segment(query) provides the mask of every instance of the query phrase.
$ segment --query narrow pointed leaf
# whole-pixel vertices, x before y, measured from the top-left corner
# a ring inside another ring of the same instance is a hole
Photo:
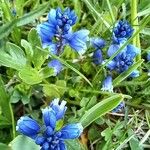
[[[84,128],[85,128],[97,119],[108,112],[112,110],[123,100],[123,96],[120,94],[116,95],[114,95],[110,97],[105,99],[98,103],[90,109],[84,114],[80,120],[80,121],[82,124]]]

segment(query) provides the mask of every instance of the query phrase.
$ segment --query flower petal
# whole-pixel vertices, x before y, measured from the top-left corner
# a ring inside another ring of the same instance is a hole
[[[91,38],[91,43],[94,48],[99,49],[103,48],[105,45],[106,44],[104,40],[100,38]]]
[[[85,52],[87,48],[86,43],[88,41],[89,37],[88,38],[89,32],[90,31],[83,29],[85,30],[80,30],[76,32],[72,33],[70,33],[67,35],[65,35],[67,41],[71,48],[73,48],[75,50],[81,55]]]
[[[21,117],[17,122],[16,130],[21,133],[27,136],[32,137],[36,135],[37,135],[40,130],[40,127],[38,123],[34,120],[27,116],[23,116],[25,117]]]
[[[133,58],[139,54],[140,53],[140,49],[131,44],[129,44],[128,46],[127,44],[127,49],[126,53],[131,55],[131,58]]]
[[[113,92],[112,78],[110,75],[108,76],[107,76],[103,82],[102,89],[100,90],[105,91]]]
[[[55,69],[54,70],[54,76],[55,76],[60,73],[63,67],[61,63],[59,63],[61,62],[55,59],[53,60],[52,60],[48,63],[48,67]]]
[[[134,78],[139,76],[139,71],[138,70],[134,70],[130,75],[130,77]]]
[[[114,70],[116,68],[116,64],[117,65],[115,60],[111,60],[113,61],[109,61],[108,65],[107,63],[107,68],[111,69],[109,70]]]
[[[66,105],[66,101],[61,101],[60,105],[59,103],[59,99],[55,99],[51,102],[50,106],[56,114],[57,121],[58,120],[63,118],[67,108],[65,105]]]
[[[101,64],[103,60],[102,53],[100,49],[96,50],[93,54],[93,62],[97,65]]]
[[[43,109],[42,108],[43,117],[45,125],[48,126],[52,127],[54,129],[56,125],[56,115],[54,111],[51,109],[53,108],[47,107]]]
[[[66,126],[62,128],[60,132],[61,132],[61,138],[64,139],[74,139],[79,137],[83,131],[83,127],[82,127],[81,123],[76,123],[78,124],[72,124],[66,125]]]

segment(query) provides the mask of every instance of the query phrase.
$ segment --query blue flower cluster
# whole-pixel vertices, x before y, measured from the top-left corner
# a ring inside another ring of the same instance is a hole
[[[44,125],[40,126],[37,122],[36,120],[29,118],[31,117],[25,116],[20,118],[17,123],[16,130],[21,133],[33,139],[34,139],[36,144],[41,146],[41,150],[67,150],[67,148],[65,144],[65,140],[68,139],[74,139],[79,137],[83,131],[83,128],[81,124],[79,123],[73,124],[69,124],[61,128],[57,129],[58,121],[63,118],[67,108],[65,105],[66,105],[66,101],[59,102],[59,99],[54,99],[50,105],[51,106],[49,106],[42,110]]]
[[[111,61],[109,63],[107,66],[110,70],[114,70],[118,72],[119,73],[121,73],[127,70],[134,62],[134,58],[140,53],[140,49],[131,44],[129,44]],[[110,46],[107,52],[107,54],[110,58],[124,43],[125,42],[126,42],[131,35],[132,37],[133,30],[131,26],[129,25],[127,21],[123,20],[121,21],[119,21],[113,31],[113,44],[111,45]],[[137,69],[130,74],[130,77],[135,77],[139,76],[139,72]]]
[[[117,24],[115,26],[113,30],[113,39],[112,37],[113,41],[114,44],[119,44],[125,41],[132,36],[134,30],[133,29],[129,23],[127,22],[129,21],[123,20],[119,20]]]
[[[48,20],[45,22],[37,26],[37,30],[39,35],[41,38],[43,46],[43,48],[49,48],[50,52],[53,54],[59,55],[60,54],[63,52],[65,46],[68,45],[73,49],[79,53],[81,55],[85,52],[87,48],[86,43],[88,41],[89,37],[88,38],[89,32],[89,31],[85,29],[80,30],[76,32],[73,32],[72,30],[72,26],[76,23],[77,19],[77,17],[74,11],[69,8],[67,8],[63,11],[59,8],[55,9],[57,10],[53,9],[52,8],[48,15]],[[62,69],[62,65],[55,60],[55,61],[50,62],[48,66],[54,69],[54,75],[57,75]]]
[[[57,10],[53,9],[52,8],[48,15],[48,21],[38,25],[37,30],[41,38],[43,44],[43,48],[48,47],[51,53],[59,55],[62,51],[63,53],[64,46],[69,45],[69,46],[80,54],[83,54],[87,48],[86,43],[88,39],[88,37],[89,31],[85,29],[74,32],[72,30],[72,26],[76,23],[77,19],[77,17],[74,11],[69,8],[67,8],[63,11],[59,8],[55,9]]]

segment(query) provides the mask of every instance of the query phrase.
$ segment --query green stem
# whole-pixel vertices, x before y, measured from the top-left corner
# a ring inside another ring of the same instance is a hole
[[[9,107],[11,115],[12,126],[12,130],[13,140],[16,136],[16,134],[15,123],[13,110],[10,102],[9,103]]]
[[[134,30],[135,33],[139,28],[138,18],[137,13],[138,15],[137,8],[138,0],[131,0],[131,20]],[[139,32],[134,39],[133,37],[133,45],[134,45],[139,48],[141,48],[140,39]],[[141,55],[140,53],[137,57],[137,61],[141,59]]]

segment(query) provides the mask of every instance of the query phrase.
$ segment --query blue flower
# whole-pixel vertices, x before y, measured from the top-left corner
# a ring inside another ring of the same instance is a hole
[[[74,11],[69,8],[67,8],[63,11],[59,8],[55,9],[57,10],[53,9],[52,8],[48,15],[48,21],[41,24],[37,26],[37,30],[42,42],[43,46],[43,48],[49,48],[50,52],[54,54],[58,55],[63,52],[65,45],[70,45],[70,47],[77,51],[80,55],[81,54],[87,49],[86,44],[87,39],[88,41],[88,37],[89,31],[87,30],[81,30],[76,32],[72,32],[72,26],[76,23],[77,19],[77,17]]]
[[[66,105],[66,101],[62,101],[59,105],[59,99],[57,99],[59,98],[55,99],[51,102],[50,106],[53,110],[54,112],[55,110],[57,120],[62,119],[66,111],[67,107],[64,105]]]
[[[113,114],[114,113],[120,112],[125,105],[124,102],[121,102],[117,107],[112,110]]]
[[[107,67],[111,70],[115,70],[119,73],[126,71],[129,67],[130,66],[134,63],[134,59],[137,55],[138,54],[140,53],[140,49],[130,44],[128,45],[127,45],[125,49],[116,56],[113,60],[108,63]],[[117,45],[111,45],[108,51],[108,55],[110,58],[112,54],[113,55],[118,48],[119,50],[119,46]]]
[[[91,38],[91,42],[92,46],[96,49],[101,49],[101,48],[105,47],[106,44],[104,40],[100,38]]]
[[[119,20],[117,24],[115,26],[113,30],[113,43],[115,43],[119,44],[125,41],[132,36],[134,30],[128,22],[129,21],[123,20]]]
[[[113,76],[108,75],[110,76],[107,76],[103,82],[102,87],[102,89],[100,90],[111,92],[113,92],[112,77]]]
[[[81,124],[79,123],[73,124],[69,124],[65,126],[58,130],[56,126],[58,120],[63,118],[66,110],[67,109],[65,101],[59,102],[59,99],[54,99],[50,105],[44,109],[42,109],[44,124],[40,129],[40,127],[36,121],[28,117],[20,117],[22,118],[18,120],[17,126],[17,130],[21,133],[34,139],[36,144],[41,146],[41,150],[67,150],[67,148],[65,144],[65,140],[68,139],[74,139],[79,137],[83,131],[83,128]]]
[[[25,117],[22,117],[18,120],[16,128],[17,131],[22,133],[23,134],[32,138],[33,138],[39,133],[40,129],[40,127],[38,123],[34,120],[27,116],[23,116]]]
[[[63,68],[62,64],[60,63],[61,62],[55,59],[53,60],[48,63],[48,67],[55,69],[54,70],[54,74],[55,76],[60,73]]]
[[[97,65],[101,64],[103,61],[102,53],[100,49],[99,49],[95,51],[94,50],[93,57],[93,62]]]
[[[85,29],[82,30],[80,30],[76,32],[67,34],[65,37],[66,37],[67,42],[71,48],[78,52],[80,55],[84,54],[87,48],[86,42],[89,40],[88,34],[89,36],[89,31]]]

